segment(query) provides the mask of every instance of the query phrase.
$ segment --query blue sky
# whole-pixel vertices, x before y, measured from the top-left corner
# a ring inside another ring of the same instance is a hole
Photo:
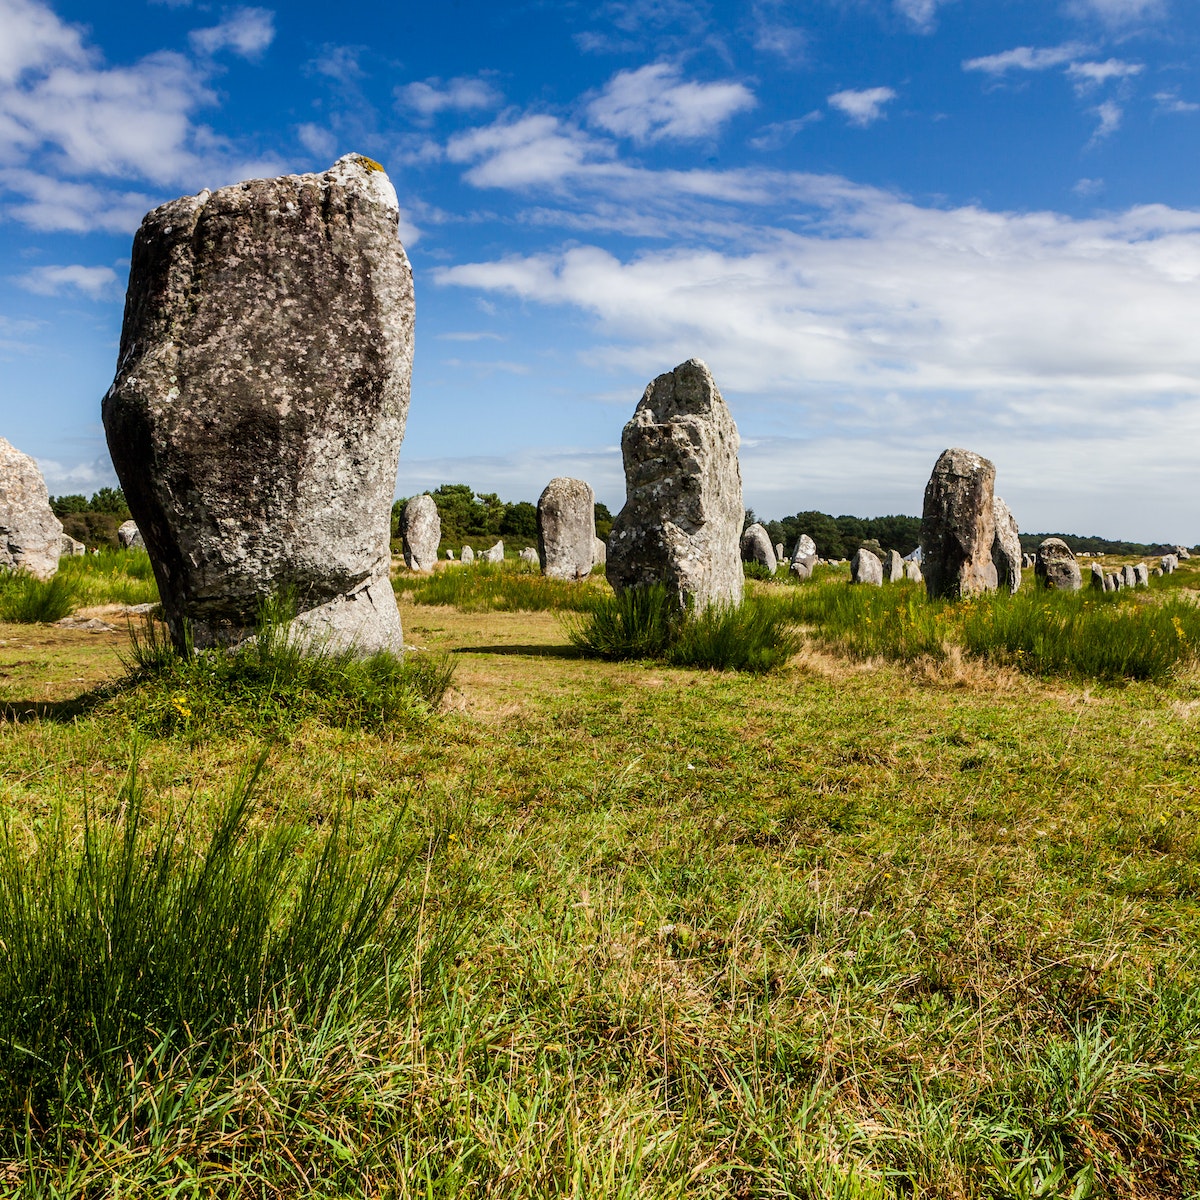
[[[98,405],[113,373],[131,236],[144,212],[165,199],[259,175],[320,170],[350,150],[379,159],[394,179],[417,287],[417,365],[397,491],[404,495],[449,480],[532,500],[553,474],[581,475],[614,510],[623,500],[619,434],[650,377],[693,355],[707,360],[740,425],[745,499],[763,516],[814,508],[840,513],[916,512],[936,454],[957,443],[989,456],[1022,528],[1200,541],[1200,3],[1190,0],[760,0],[731,5],[678,0],[565,3],[212,4],[193,0],[0,0],[0,435],[40,459],[52,492],[89,491],[112,480]]]

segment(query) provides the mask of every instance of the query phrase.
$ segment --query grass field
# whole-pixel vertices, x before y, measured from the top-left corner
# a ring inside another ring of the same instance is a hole
[[[441,712],[422,721],[356,729],[313,715],[279,738],[213,717],[204,738],[174,727],[151,737],[131,694],[80,702],[123,674],[127,635],[0,624],[0,697],[6,716],[0,798],[7,863],[84,847],[84,821],[117,839],[128,812],[129,764],[137,760],[148,845],[203,839],[260,756],[266,756],[246,813],[247,839],[280,837],[303,864],[316,863],[333,830],[366,863],[390,846],[395,915],[404,931],[362,1003],[354,973],[320,1005],[281,987],[189,1040],[162,1017],[120,1044],[150,1046],[138,1057],[107,1046],[73,1072],[52,1120],[11,1120],[0,1134],[0,1194],[37,1196],[231,1194],[420,1197],[1188,1197],[1200,1194],[1200,673],[1187,655],[1157,682],[1027,669],[1014,656],[989,660],[941,637],[913,654],[854,641],[855,620],[839,625],[819,581],[776,590],[802,624],[803,647],[784,669],[761,675],[582,659],[567,640],[563,605],[420,604],[400,589],[406,639],[457,667]],[[1200,574],[1173,577],[1168,595],[1192,604]],[[853,596],[852,602],[897,606],[901,593]],[[1121,602],[1159,605],[1167,592]]]

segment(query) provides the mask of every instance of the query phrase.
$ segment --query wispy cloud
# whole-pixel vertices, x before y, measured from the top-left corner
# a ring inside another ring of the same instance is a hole
[[[443,81],[434,77],[404,85],[396,90],[396,97],[399,104],[414,111],[423,117],[429,118],[445,111],[468,111],[494,108],[502,102],[503,96],[488,80],[478,77],[458,77]]]
[[[935,29],[937,9],[951,0],[894,0],[894,8],[901,16],[905,17],[918,32],[930,33]]]
[[[1092,110],[1099,121],[1092,135],[1091,144],[1097,143],[1110,135],[1120,127],[1123,117],[1123,110],[1115,101],[1107,100],[1098,105]]]
[[[116,273],[111,267],[73,264],[40,266],[14,279],[18,286],[32,293],[45,296],[56,296],[68,292],[75,292],[94,300],[101,299],[114,294],[118,280]]]
[[[1116,80],[1127,79],[1141,74],[1144,69],[1144,64],[1127,62],[1113,58],[1101,62],[1091,61],[1071,62],[1067,67],[1067,75],[1075,84],[1078,92],[1082,93]]]
[[[1173,114],[1185,114],[1200,111],[1200,103],[1186,101],[1180,98],[1176,92],[1156,92],[1154,98],[1158,107],[1158,111]]]
[[[446,152],[450,162],[475,164],[465,173],[467,181],[479,187],[519,188],[553,184],[578,173],[593,162],[614,158],[613,149],[549,114],[531,114],[518,117],[503,117],[492,124],[455,135],[447,143]]]
[[[1038,48],[1023,46],[991,55],[965,60],[962,64],[964,70],[981,72],[994,76],[1002,76],[1011,71],[1039,71],[1049,69],[1069,63],[1088,53],[1090,48],[1077,43],[1067,43],[1059,46]]]
[[[757,102],[748,87],[737,81],[696,82],[683,79],[678,65],[658,62],[616,74],[587,106],[588,119],[591,124],[617,136],[629,138],[640,144],[702,140],[713,135],[736,114],[753,108]]]
[[[251,59],[259,58],[273,41],[275,33],[273,11],[256,7],[245,7],[236,10],[218,25],[192,31],[188,39],[197,53],[211,56],[227,49],[240,57]]]
[[[852,126],[865,127],[884,117],[884,106],[896,98],[897,93],[891,87],[877,87],[863,90],[844,90],[828,96],[829,105],[844,114]]]
[[[806,127],[818,123],[825,118],[822,110],[813,110],[801,117],[764,126],[755,137],[751,138],[749,144],[754,148],[760,150],[773,150],[781,148]]]
[[[1144,20],[1161,16],[1166,9],[1162,0],[1072,0],[1070,7],[1078,16],[1097,18],[1109,26],[1126,26]]]

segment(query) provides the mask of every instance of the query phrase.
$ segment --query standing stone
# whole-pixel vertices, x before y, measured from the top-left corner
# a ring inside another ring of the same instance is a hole
[[[1105,577],[1102,567],[1096,562],[1090,563],[1090,585],[1093,590],[1098,590],[1102,591],[1107,590]]]
[[[784,544],[781,542],[775,544],[774,549],[777,561],[780,562],[785,558],[784,549],[785,549]]]
[[[22,570],[40,579],[49,579],[57,570],[63,544],[62,525],[51,510],[46,485],[35,460],[0,437],[0,569]]]
[[[1106,590],[1113,592],[1121,591],[1123,584],[1122,575],[1118,572],[1112,572],[1107,577],[1107,581],[1108,585]]]
[[[1035,576],[1048,589],[1071,591],[1078,591],[1082,585],[1081,575],[1078,564],[1072,551],[1062,539],[1052,537],[1044,540],[1038,547],[1035,565]]]
[[[800,558],[793,558],[789,565],[789,571],[799,581],[806,581],[812,577],[813,565],[816,561],[813,555]]]
[[[997,572],[992,556],[995,528],[993,497],[995,467],[990,461],[968,450],[954,447],[943,452],[936,463],[925,491],[921,533],[922,567],[928,594],[931,598],[955,598],[997,589]]]
[[[447,561],[454,561],[454,552],[451,548],[447,548],[446,552],[446,557]]]
[[[773,576],[778,565],[775,553],[766,530],[759,522],[747,527],[740,538],[740,551],[742,562],[757,562],[766,567]]]
[[[904,576],[911,581],[919,583],[923,581],[923,577],[919,562],[907,558],[904,562]]]
[[[605,564],[607,555],[607,543],[598,536],[593,539],[593,566]]]
[[[86,555],[86,548],[85,544],[64,533],[62,536],[62,544],[61,557],[73,557]]]
[[[1132,564],[1126,564],[1120,570],[1122,586],[1126,588],[1132,588],[1136,586],[1136,579],[1133,566]]]
[[[118,527],[117,534],[119,543],[123,549],[145,548],[145,543],[141,533],[135,521],[127,520]]]
[[[1164,574],[1172,574],[1178,568],[1178,558],[1173,552],[1162,556],[1160,562],[1161,567]]]
[[[991,554],[997,573],[997,586],[1014,593],[1020,589],[1022,574],[1022,555],[1017,522],[1006,503],[1000,497],[993,497],[993,514],[995,530]]]
[[[479,557],[481,561],[489,563],[502,563],[504,559],[504,545],[502,539],[490,548],[480,553]]]
[[[531,547],[525,547],[519,552],[518,557],[520,561],[536,564],[540,563],[538,552]]]
[[[408,569],[421,572],[431,571],[438,560],[438,550],[441,538],[441,523],[436,503],[430,494],[424,493],[409,499],[401,515],[400,526],[404,559]]]
[[[802,534],[798,538],[793,548],[791,557],[794,559],[816,556],[817,552],[817,548],[813,539],[808,534]]]
[[[684,603],[690,602],[699,610],[715,604],[738,605],[743,597],[743,577],[739,545],[744,514],[738,457],[739,438],[735,423],[705,363],[692,358],[649,384],[621,438],[628,496],[609,537],[606,576],[615,590],[662,583]]]
[[[1174,548],[1174,552],[1178,560],[1183,561],[1189,560],[1191,556],[1189,551],[1185,546],[1179,545]]]
[[[411,268],[397,235],[398,202],[385,172],[370,159],[347,154],[325,173],[250,181],[170,202],[147,215],[135,239],[116,379],[102,403],[110,450],[129,505],[147,544],[172,637],[182,647],[189,622],[197,647],[238,641],[251,630],[262,597],[285,589],[294,592],[300,613],[295,624],[302,635],[365,651],[402,649],[400,618],[390,580],[390,512],[409,399],[414,315]]]
[[[564,477],[556,477],[550,481],[540,496],[537,507],[537,549],[534,556],[540,561],[543,574],[552,578],[574,581],[586,578],[590,573],[594,557],[595,525],[595,503],[593,489],[585,481]]]
[[[1149,587],[1149,573],[1147,565],[1143,562],[1139,562],[1133,566],[1134,582],[1134,587]]]
[[[466,564],[470,564],[474,562],[475,556],[473,549],[470,545],[463,545],[460,555],[460,561]]]
[[[883,556],[881,564],[883,579],[889,582],[896,582],[904,578],[904,561],[897,551],[893,550]]]
[[[1165,574],[1161,566],[1156,566],[1150,571],[1151,576],[1156,578],[1161,577]]]
[[[851,559],[851,583],[882,586],[883,580],[883,568],[880,559],[872,552],[864,548],[859,548]]]

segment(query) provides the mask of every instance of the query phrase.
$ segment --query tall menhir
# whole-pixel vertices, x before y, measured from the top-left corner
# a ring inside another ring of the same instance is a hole
[[[127,500],[150,554],[173,638],[181,646],[189,623],[196,646],[235,642],[252,628],[261,599],[272,592],[293,592],[305,635],[365,651],[402,648],[401,622],[389,580],[391,504],[410,395],[414,308],[411,268],[398,237],[398,199],[382,167],[361,156],[347,155],[325,173],[255,180],[173,201],[147,214],[135,238],[116,378],[102,405],[108,444]]]

